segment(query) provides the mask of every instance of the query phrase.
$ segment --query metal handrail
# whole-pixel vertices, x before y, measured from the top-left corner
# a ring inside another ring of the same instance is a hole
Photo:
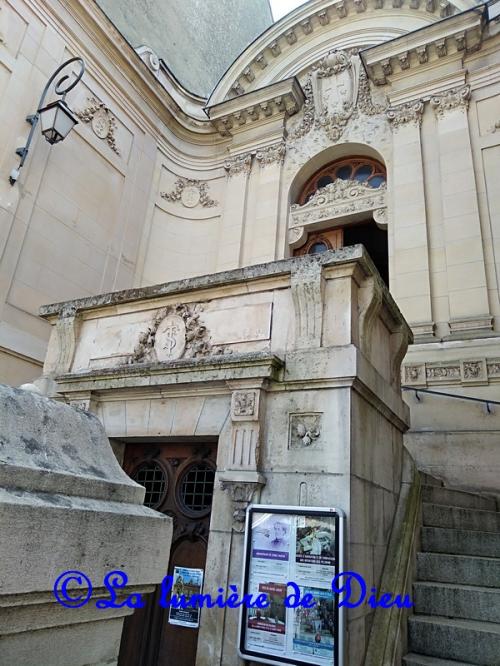
[[[403,391],[413,391],[418,402],[420,400],[418,393],[424,393],[469,401],[482,403],[486,405],[487,412],[491,414],[490,405],[500,405],[500,401],[490,400],[469,396],[460,395],[429,389],[402,385],[401,387]]]

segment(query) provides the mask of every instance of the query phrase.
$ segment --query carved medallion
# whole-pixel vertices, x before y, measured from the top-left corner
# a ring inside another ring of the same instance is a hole
[[[184,206],[190,208],[195,207],[200,201],[200,191],[197,187],[193,186],[187,186],[182,190],[181,197],[181,201]]]
[[[91,124],[92,129],[97,136],[102,139],[106,139],[110,131],[110,120],[108,112],[102,107],[94,114],[92,119]]]
[[[181,358],[184,352],[186,345],[186,327],[183,318],[176,314],[170,314],[164,318],[159,325],[156,333],[154,347],[158,361],[167,361]]]

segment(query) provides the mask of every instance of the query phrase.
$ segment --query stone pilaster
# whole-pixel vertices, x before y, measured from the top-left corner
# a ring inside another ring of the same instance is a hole
[[[392,194],[392,216],[395,223],[389,229],[390,254],[395,257],[392,267],[393,276],[391,287],[401,309],[411,325],[417,341],[432,337],[434,328],[431,304],[431,294],[429,274],[429,256],[421,139],[420,129],[424,105],[421,99],[389,108],[386,114],[394,130],[392,179],[390,190]]]
[[[225,161],[224,166],[228,176],[224,210],[219,237],[217,263],[217,271],[229,270],[240,267],[243,237],[243,231],[246,209],[248,190],[248,180],[252,163],[252,155],[249,153],[234,156]]]
[[[261,263],[276,259],[276,249],[278,233],[280,194],[281,171],[285,153],[285,144],[281,141],[256,151],[255,159],[259,167],[256,176],[258,184],[255,218],[252,224],[251,232],[252,236],[250,255],[251,263]]]
[[[443,220],[450,314],[450,334],[457,337],[486,334],[492,327],[484,262],[485,262],[479,214],[477,194],[467,111],[471,88],[466,85],[445,91],[431,98],[430,105],[435,111],[440,160],[440,183],[442,195]]]

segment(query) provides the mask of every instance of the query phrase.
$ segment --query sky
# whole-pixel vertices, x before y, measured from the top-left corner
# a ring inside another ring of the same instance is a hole
[[[305,0],[270,0],[271,7],[273,14],[274,20],[276,21],[286,14],[288,13],[298,6],[304,3]]]

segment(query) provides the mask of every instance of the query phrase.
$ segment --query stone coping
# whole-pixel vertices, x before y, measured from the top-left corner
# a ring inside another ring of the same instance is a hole
[[[152,363],[133,363],[107,368],[88,370],[60,375],[56,378],[59,383],[87,380],[94,380],[138,376],[142,377],[169,374],[186,373],[193,371],[204,374],[216,371],[246,368],[255,368],[254,376],[266,376],[272,377],[284,367],[284,360],[275,354],[267,352],[246,352],[244,353],[215,355],[204,357]]]
[[[362,245],[354,245],[344,248],[325,252],[320,255],[296,257],[200,276],[148,286],[106,293],[42,306],[39,311],[40,316],[46,318],[109,306],[127,303],[200,290],[204,290],[290,274],[308,263],[318,262],[325,267],[329,267],[354,262],[359,263],[367,274],[371,274],[376,278],[384,293],[384,299],[396,320],[404,319],[368,254]]]

